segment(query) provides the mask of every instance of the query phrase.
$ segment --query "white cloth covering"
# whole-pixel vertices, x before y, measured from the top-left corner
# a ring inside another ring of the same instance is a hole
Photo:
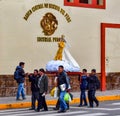
[[[79,65],[72,56],[69,51],[70,44],[69,46],[67,42],[66,43],[66,47],[64,48],[62,61],[60,60],[52,60],[47,63],[46,68],[47,71],[53,71],[51,72],[56,71],[57,71],[59,66],[62,65],[64,66],[64,70],[68,72],[79,72],[80,70],[80,66]]]

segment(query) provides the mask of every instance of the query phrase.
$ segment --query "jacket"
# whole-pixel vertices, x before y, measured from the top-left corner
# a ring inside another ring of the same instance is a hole
[[[33,73],[32,75],[27,76],[29,77],[29,82],[31,82],[31,91],[34,92],[38,92],[39,91],[38,84],[39,75],[36,75],[36,77]]]
[[[95,75],[90,75],[90,77],[88,77],[88,90],[96,90],[97,89],[97,85],[98,81],[99,81],[97,76]]]
[[[43,93],[48,91],[48,78],[45,74],[38,79],[38,83],[39,93]]]
[[[17,66],[16,69],[17,71],[18,69],[18,76],[17,83],[24,83],[25,79],[25,74],[24,70],[21,66]]]
[[[81,75],[81,80],[80,89],[82,90],[86,90],[88,85],[87,77],[88,79],[88,77],[84,75],[82,77]]]
[[[58,87],[60,90],[60,85],[65,84],[66,84],[66,90],[68,87],[68,83],[66,77],[67,79],[67,75],[65,71],[61,72],[58,76]]]

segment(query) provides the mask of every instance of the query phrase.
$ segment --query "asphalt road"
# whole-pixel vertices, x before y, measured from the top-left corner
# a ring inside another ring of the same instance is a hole
[[[53,108],[53,106],[49,106],[49,111],[45,112],[37,112],[28,110],[28,108],[24,109],[16,109],[4,110],[0,110],[0,116],[63,116],[61,115],[68,116],[120,116],[120,101],[108,101],[106,102],[100,102],[100,106],[98,107],[91,108],[85,107],[76,107],[79,105],[75,104],[77,105],[72,105],[70,106],[70,110],[66,111],[68,112],[62,113],[57,113],[57,111],[52,110]]]

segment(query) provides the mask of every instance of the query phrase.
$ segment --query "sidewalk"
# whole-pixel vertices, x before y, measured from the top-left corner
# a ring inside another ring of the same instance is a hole
[[[16,101],[16,98],[14,97],[0,97],[0,109],[4,109],[17,108],[23,108],[30,107],[31,105],[31,96],[26,96],[27,99],[22,101]],[[97,90],[96,95],[99,100],[99,101],[103,101],[116,100],[120,100],[120,90],[111,90],[109,91],[102,91],[104,92],[100,91],[98,91]],[[49,105],[55,105],[57,100],[57,98],[54,98],[50,96],[50,95],[49,93],[46,97],[47,103]],[[78,104],[80,100],[79,101],[80,92],[73,92],[74,100],[70,103],[73,104]]]

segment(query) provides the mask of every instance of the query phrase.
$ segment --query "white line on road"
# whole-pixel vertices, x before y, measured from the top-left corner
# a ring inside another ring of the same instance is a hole
[[[120,105],[120,102],[116,103],[112,103],[112,105]]]
[[[91,113],[89,114],[77,115],[74,116],[104,116],[109,114],[105,113]]]
[[[37,112],[28,110],[26,111],[19,111],[19,110],[16,112],[6,112],[2,113],[4,112],[0,113],[0,115],[11,116],[21,116],[25,115],[23,116],[31,114],[36,114],[40,113],[43,114],[41,113],[48,114],[48,112],[51,113],[56,113],[58,111],[53,111],[53,110],[45,112]]]
[[[120,108],[93,108],[97,110],[102,110],[111,111],[120,110]]]
[[[59,113],[51,114],[53,116],[57,116],[66,115],[64,116],[71,114],[69,115],[74,114],[74,115],[79,114],[88,113],[88,111],[73,111],[75,112],[71,112]],[[39,116],[50,116],[50,114],[46,114],[47,115],[44,114]],[[38,116],[40,115],[36,115],[34,116]],[[80,116],[81,116],[81,115],[80,114]]]
[[[5,112],[0,112],[0,116],[2,114],[12,114],[25,113],[29,113],[34,111],[30,110],[20,110],[16,111],[13,110],[8,112],[3,111]]]
[[[120,110],[120,108],[95,108],[97,107],[92,108],[82,107],[79,109],[84,109],[97,110],[110,111]],[[78,109],[78,106],[77,108],[75,107],[71,107],[74,108]]]
[[[7,110],[9,109],[5,110],[7,109],[3,110],[0,110],[0,113],[5,112],[16,111],[20,110],[18,111],[24,111],[29,109],[27,108],[23,108],[19,109],[11,109]]]

